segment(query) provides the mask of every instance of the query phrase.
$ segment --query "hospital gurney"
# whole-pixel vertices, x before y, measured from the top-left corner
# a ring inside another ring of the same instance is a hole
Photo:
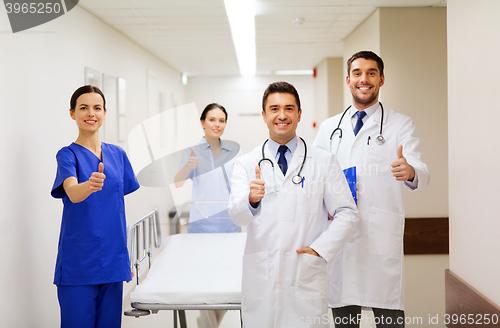
[[[131,294],[132,311],[125,311],[125,315],[138,317],[163,310],[174,310],[174,327],[177,327],[177,311],[179,312],[181,327],[186,327],[184,310],[241,310],[241,293],[242,259],[246,238],[246,233],[202,233],[176,234],[163,238],[164,248],[155,260],[146,278]],[[137,272],[139,268],[136,263],[140,258],[144,259],[150,251],[136,250],[136,259],[131,259]],[[174,232],[181,210],[176,215],[172,224]],[[204,203],[191,201],[183,204],[182,209],[191,204]],[[134,241],[134,233],[129,227],[129,238]],[[142,228],[142,235],[148,236]],[[147,248],[148,242],[141,242]],[[140,220],[134,225],[141,226]],[[136,239],[135,246],[140,243]],[[140,231],[136,233],[141,236]]]

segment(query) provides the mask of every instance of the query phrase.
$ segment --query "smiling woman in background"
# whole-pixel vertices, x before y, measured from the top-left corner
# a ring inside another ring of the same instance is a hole
[[[176,188],[182,187],[188,178],[193,181],[192,194],[192,199],[200,201],[226,201],[226,203],[215,203],[191,205],[188,233],[214,233],[241,232],[241,228],[232,222],[227,211],[230,189],[230,181],[236,158],[241,155],[238,144],[234,142],[220,139],[226,126],[228,114],[225,108],[219,104],[213,103],[206,106],[200,117],[201,124],[205,133],[199,144],[185,150],[180,165],[180,169],[174,178]],[[218,327],[226,311],[222,310],[201,311],[201,328],[214,328]]]
[[[78,140],[57,152],[57,172],[51,195],[56,198],[61,198],[64,204],[54,282],[58,289],[58,295],[61,311],[61,327],[107,327],[121,327],[122,309],[123,281],[130,281],[132,277],[127,247],[126,224],[124,202],[124,196],[138,189],[139,185],[136,179],[130,163],[124,150],[117,146],[100,142],[98,132],[106,116],[105,97],[99,88],[88,85],[81,87],[74,92],[70,101],[70,116],[77,124],[79,131]]]

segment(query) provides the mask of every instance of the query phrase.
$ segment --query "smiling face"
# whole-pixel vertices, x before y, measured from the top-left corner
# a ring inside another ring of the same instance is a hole
[[[102,125],[106,115],[103,98],[97,93],[85,93],[78,97],[76,101],[76,105],[74,110],[70,110],[70,116],[75,120],[78,127],[79,127],[80,133],[85,132],[95,133]]]
[[[205,132],[205,138],[208,140],[216,140],[220,138],[224,131],[226,124],[226,116],[224,112],[219,108],[214,108],[207,112],[205,119],[200,121]]]
[[[301,109],[298,108],[295,98],[291,93],[271,93],[267,98],[265,106],[265,111],[262,112],[263,119],[268,127],[271,139],[280,144],[283,145],[285,144],[295,137],[297,127],[301,117]]]
[[[353,100],[353,105],[359,110],[363,110],[373,105],[378,101],[379,91],[380,87],[384,84],[384,75],[381,76],[376,60],[369,60],[362,58],[358,58],[352,62],[349,74],[346,78],[346,82],[349,87],[350,88]]]

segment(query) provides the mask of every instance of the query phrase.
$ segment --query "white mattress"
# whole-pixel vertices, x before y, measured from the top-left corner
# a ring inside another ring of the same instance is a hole
[[[145,280],[137,286],[131,294],[131,302],[165,304],[173,305],[182,304],[222,304],[241,303],[242,260],[246,238],[246,233],[189,233],[174,235],[164,238],[164,248],[154,261],[150,270]]]

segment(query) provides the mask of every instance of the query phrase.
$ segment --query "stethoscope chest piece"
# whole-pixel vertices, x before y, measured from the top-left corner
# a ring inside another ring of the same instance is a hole
[[[302,177],[300,175],[296,175],[292,177],[292,181],[294,184],[298,184],[302,182]]]
[[[376,140],[377,144],[381,145],[385,143],[385,139],[380,133],[380,135],[376,137]]]

